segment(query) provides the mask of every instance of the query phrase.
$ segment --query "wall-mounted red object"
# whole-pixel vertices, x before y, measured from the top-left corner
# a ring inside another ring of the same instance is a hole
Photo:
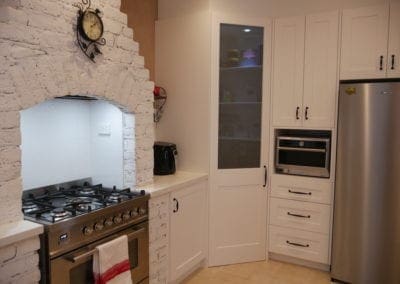
[[[161,118],[163,112],[163,108],[166,102],[167,98],[167,94],[166,90],[162,87],[158,86],[155,86],[153,91],[154,97],[154,107],[155,111],[154,114],[154,122],[159,122],[159,121]]]

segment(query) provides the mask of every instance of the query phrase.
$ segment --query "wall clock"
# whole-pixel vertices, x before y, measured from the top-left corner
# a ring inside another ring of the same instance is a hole
[[[88,58],[94,62],[97,55],[102,54],[99,48],[99,46],[106,44],[106,40],[101,36],[103,36],[104,28],[103,22],[101,18],[102,14],[99,9],[91,9],[91,0],[82,0],[82,3],[75,3],[74,6],[79,8],[78,14],[77,25],[77,42],[79,46],[84,53]]]

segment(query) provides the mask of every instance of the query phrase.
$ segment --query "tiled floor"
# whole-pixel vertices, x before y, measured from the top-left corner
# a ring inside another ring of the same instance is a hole
[[[330,284],[330,275],[326,272],[280,262],[270,260],[268,261],[256,262],[209,268],[202,269],[195,273],[188,279],[183,284],[218,284],[222,283],[243,284],[251,283],[258,284]]]

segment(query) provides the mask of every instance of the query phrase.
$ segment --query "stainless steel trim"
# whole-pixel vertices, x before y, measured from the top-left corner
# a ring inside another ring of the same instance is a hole
[[[322,149],[310,148],[303,148],[287,147],[283,147],[279,146],[278,148],[277,146],[278,150],[280,150],[295,151],[312,152],[326,153],[326,150]]]
[[[278,141],[281,140],[286,140],[303,141],[313,141],[324,142],[328,142],[331,140],[327,138],[319,138],[301,137],[283,136],[279,136],[277,137]]]
[[[65,257],[68,260],[75,263],[84,259],[86,259],[91,256],[97,252],[97,248],[94,249],[78,255],[77,256],[69,255]],[[129,241],[133,240],[137,235],[142,233],[145,232],[146,229],[145,228],[141,228],[129,234],[127,234],[128,240]]]
[[[400,143],[400,82],[376,83],[341,84],[339,95],[338,139],[336,172],[334,215],[332,243],[332,264],[331,277],[346,283],[364,284],[387,283],[400,283],[400,274],[399,270],[400,256],[400,155],[399,147]],[[352,95],[345,92],[350,88],[356,90]],[[382,95],[382,92],[391,92],[393,95]]]
[[[320,177],[329,178],[330,174],[329,169],[326,167],[316,167],[300,166],[292,165],[280,164],[276,164],[275,168],[278,172],[286,174],[297,175],[315,177]]]

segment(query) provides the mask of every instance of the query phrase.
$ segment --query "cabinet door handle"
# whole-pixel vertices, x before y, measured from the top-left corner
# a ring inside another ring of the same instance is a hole
[[[289,212],[287,212],[287,215],[301,218],[311,218],[311,215],[306,215],[296,214]]]
[[[265,188],[267,186],[268,172],[266,165],[264,165],[264,182],[263,187]]]
[[[391,56],[391,70],[394,70],[395,69],[394,64],[395,66],[395,56],[393,53]]]
[[[297,107],[296,110],[296,120],[299,120],[300,119],[299,114],[300,107]]]
[[[293,191],[289,189],[288,192],[293,194],[304,195],[312,195],[312,192],[307,192]]]
[[[384,56],[381,55],[380,58],[380,65],[379,70],[382,71],[383,69],[383,60]]]
[[[309,108],[308,105],[305,109],[305,119],[308,120],[309,119],[308,114]]]
[[[175,197],[173,200],[175,203],[175,209],[173,209],[174,214],[175,213],[178,212],[179,208],[179,202]]]
[[[302,247],[308,247],[311,245],[307,244],[306,245],[293,242],[291,242],[287,240],[286,243],[292,245]]]

